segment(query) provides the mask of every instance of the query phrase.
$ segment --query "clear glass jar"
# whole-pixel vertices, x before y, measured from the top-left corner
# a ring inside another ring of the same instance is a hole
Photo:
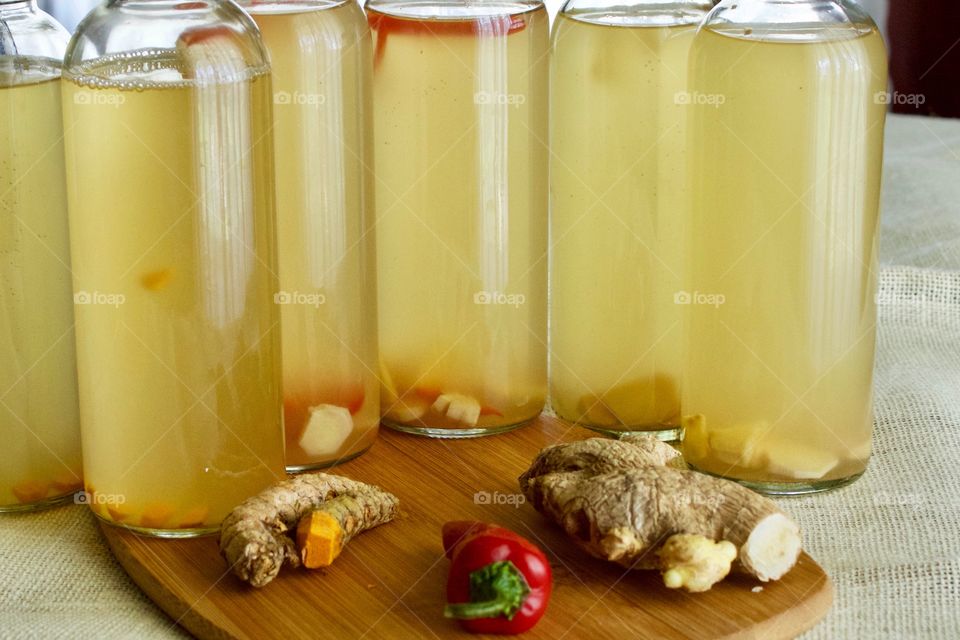
[[[728,0],[719,4],[698,32],[691,53],[692,216],[688,362],[683,395],[685,456],[694,466],[770,493],[803,493],[840,486],[862,475],[870,455],[873,422],[872,382],[875,342],[878,223],[887,69],[885,49],[876,25],[855,3],[819,0]]]
[[[372,160],[371,39],[364,12],[354,0],[243,0],[239,3],[250,13],[258,25],[271,57],[274,97],[280,292],[276,300],[282,307],[283,374],[287,467],[292,471],[328,466],[354,458],[371,446],[379,427],[379,379],[377,372],[376,295]]]
[[[0,511],[34,509],[67,500],[81,487],[81,463],[66,192],[63,157],[63,130],[60,94],[61,61],[69,39],[67,32],[32,1],[0,1],[0,226],[0,287],[0,335],[0,436],[5,448],[4,462],[0,467]]]
[[[277,288],[275,244],[272,94],[267,55],[253,21],[232,3],[227,1],[111,0],[90,14],[79,26],[66,56],[63,90],[85,477],[88,497],[96,515],[108,522],[158,536],[191,536],[215,530],[227,511],[284,475],[280,372],[279,309],[272,301]]]
[[[697,26],[714,5],[707,1],[599,0],[569,0],[558,16],[553,36],[551,100],[551,398],[554,411],[562,418],[596,430],[618,433],[642,432],[673,440],[679,434],[683,347],[682,310],[676,298],[684,293],[684,225],[688,214],[686,120],[689,113],[686,100],[688,55]]]
[[[374,38],[374,65],[379,324],[384,423],[401,430],[440,437],[480,436],[513,428],[534,419],[542,409],[546,393],[547,102],[548,14],[539,0],[370,0],[366,6]]]

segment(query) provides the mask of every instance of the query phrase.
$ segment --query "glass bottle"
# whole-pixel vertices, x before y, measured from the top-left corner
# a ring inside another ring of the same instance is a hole
[[[267,55],[253,22],[232,1],[111,0],[92,12],[78,28],[66,56],[63,91],[85,478],[89,502],[101,520],[158,536],[191,536],[215,530],[226,512],[284,475],[280,388],[279,311],[272,298],[277,289],[275,245],[272,95]]]
[[[684,288],[684,224],[687,217],[687,59],[696,29],[713,4],[705,1],[605,0],[569,0],[559,14],[553,36],[551,108],[551,298],[551,397],[554,410],[561,417],[596,430],[618,433],[643,432],[674,440],[679,433],[683,353],[682,305],[676,303]]]
[[[379,325],[384,423],[401,430],[441,437],[480,436],[520,426],[540,414],[546,394],[547,109],[548,15],[540,0],[368,0],[367,11],[374,38],[374,66]]]
[[[274,98],[280,292],[277,296],[282,320],[284,408],[287,468],[296,471],[343,462],[365,451],[376,437],[379,424],[379,378],[377,374],[376,296],[372,159],[371,40],[364,12],[354,0],[245,0],[240,3],[256,21],[271,57]]]
[[[0,336],[0,440],[5,444],[4,461],[0,468],[0,511],[34,509],[67,500],[81,487],[81,461],[66,194],[62,141],[63,131],[59,81],[62,59],[70,35],[32,0],[0,1],[0,227]]]
[[[695,293],[689,309],[688,369],[683,394],[685,455],[694,466],[771,493],[804,493],[840,486],[861,476],[871,453],[873,368],[875,340],[879,200],[887,73],[885,48],[874,22],[853,2],[826,0],[730,0],[719,3],[699,30],[692,47],[690,88],[692,117],[690,148],[694,150],[690,286]]]

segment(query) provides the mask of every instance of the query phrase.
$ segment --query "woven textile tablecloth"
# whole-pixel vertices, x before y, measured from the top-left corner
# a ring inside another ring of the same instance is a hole
[[[808,550],[834,578],[837,602],[826,620],[806,636],[810,638],[960,638],[960,327],[960,122],[894,116],[889,122],[884,203],[879,345],[877,369],[877,427],[874,458],[866,475],[854,485],[827,495],[781,501],[803,527]],[[32,515],[0,516],[0,638],[180,638],[186,635],[139,591],[114,561],[85,507],[72,506]]]

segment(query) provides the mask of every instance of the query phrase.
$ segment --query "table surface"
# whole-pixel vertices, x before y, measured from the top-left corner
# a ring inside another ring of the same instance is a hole
[[[954,638],[960,631],[960,478],[955,471],[960,460],[960,242],[960,122],[892,116],[888,124],[884,195],[880,324],[877,369],[877,427],[874,458],[866,475],[854,485],[829,494],[781,501],[804,529],[807,549],[836,581],[836,603],[828,618],[805,638]],[[186,635],[139,591],[113,560],[85,507],[68,506],[36,514],[0,516],[0,638],[97,637],[178,638]]]

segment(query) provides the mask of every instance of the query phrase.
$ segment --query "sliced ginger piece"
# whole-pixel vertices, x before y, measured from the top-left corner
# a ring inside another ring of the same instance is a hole
[[[767,465],[766,450],[761,446],[765,434],[769,427],[767,423],[757,422],[728,427],[724,427],[708,431],[708,440],[711,455],[723,463],[745,468],[758,469],[763,469]]]
[[[705,415],[700,414],[694,414],[696,415],[686,416],[681,420],[682,432],[682,448],[685,458],[689,460],[701,460],[708,457],[709,453],[709,435],[707,431]]]
[[[47,495],[49,491],[50,485],[44,482],[33,480],[29,480],[20,483],[12,487],[12,491],[17,500],[21,503],[26,504],[36,502],[44,499]]]
[[[737,556],[737,547],[732,543],[723,539],[718,542],[701,535],[677,534],[670,537],[657,552],[665,586],[671,589],[682,588],[689,592],[696,593],[708,591],[713,585],[722,580],[729,574],[733,562]]]
[[[678,387],[672,377],[660,373],[651,377],[636,380],[618,385],[602,395],[603,404],[615,417],[618,423],[634,427],[660,425],[675,425],[679,418],[680,401]]]
[[[839,457],[834,454],[817,447],[793,440],[777,439],[771,439],[764,443],[764,457],[767,461],[767,468],[771,473],[800,480],[814,480],[822,478],[836,467],[840,462]]]
[[[400,423],[414,422],[422,418],[429,410],[431,402],[420,397],[414,392],[401,397],[394,382],[388,366],[380,357],[381,403],[385,416]]]
[[[349,409],[335,405],[324,404],[309,408],[309,418],[299,441],[299,445],[307,455],[312,456],[335,455],[341,448],[343,444],[353,431],[354,427],[353,419]]]
[[[619,425],[620,423],[617,417],[604,403],[604,402],[595,395],[589,394],[582,397],[578,403],[577,411],[581,421],[589,425],[598,426],[606,426],[610,427]]]
[[[440,395],[432,406],[433,410],[467,426],[477,426],[481,412],[481,405],[475,398],[463,394],[453,393],[449,393]]]

